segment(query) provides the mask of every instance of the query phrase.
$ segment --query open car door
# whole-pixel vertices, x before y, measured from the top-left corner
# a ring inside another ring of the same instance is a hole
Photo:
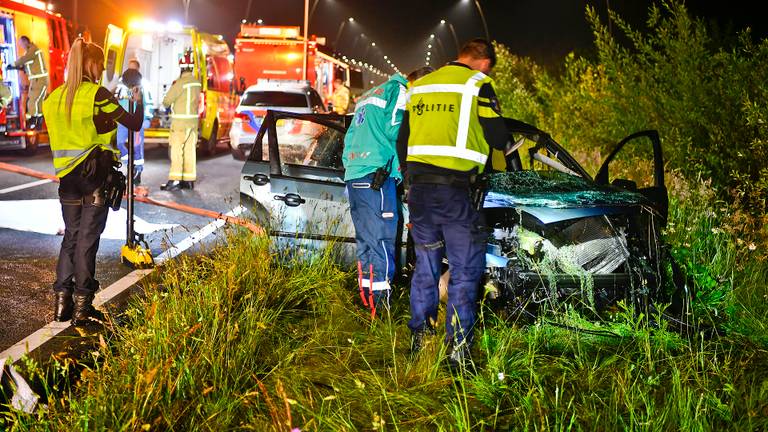
[[[345,129],[336,116],[317,114],[298,114],[269,110],[266,115],[241,174],[241,202],[247,207],[252,208],[262,223],[268,223],[271,235],[277,237],[279,243],[297,245],[301,248],[314,250],[325,247],[330,241],[340,245],[345,261],[352,261],[355,237],[345,190],[342,156]]]
[[[104,48],[105,52],[105,58],[104,71],[101,85],[113,91],[116,86],[119,79],[122,74],[122,69],[124,52],[123,48],[123,41],[125,33],[123,29],[112,24],[109,24],[106,31]]]
[[[665,184],[664,173],[664,162],[660,139],[657,130],[647,130],[632,134],[621,141],[614,147],[595,176],[595,181],[599,184],[606,185],[610,184],[624,189],[639,192],[652,202],[656,209],[662,217],[665,224],[668,216],[668,192]],[[650,142],[652,153],[652,183],[642,182],[642,179],[631,179],[619,178],[617,169],[611,169],[611,162],[620,159],[631,161],[648,157],[641,145]]]

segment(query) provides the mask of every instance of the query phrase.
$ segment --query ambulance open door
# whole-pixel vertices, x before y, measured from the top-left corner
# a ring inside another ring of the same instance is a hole
[[[114,90],[122,73],[122,69],[124,53],[124,41],[125,33],[123,29],[114,25],[109,24],[107,28],[105,39],[105,67],[102,79],[102,85],[110,90]]]

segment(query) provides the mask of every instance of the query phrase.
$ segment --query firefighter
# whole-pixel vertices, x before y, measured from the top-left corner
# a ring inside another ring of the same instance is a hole
[[[142,123],[142,110],[140,95],[134,94],[140,109],[132,116],[122,109],[109,90],[97,84],[103,72],[104,54],[99,46],[78,38],[73,44],[69,54],[66,82],[47,97],[42,107],[47,123],[55,173],[60,178],[59,193],[65,229],[56,269],[54,320],[65,321],[71,318],[74,325],[86,324],[92,320],[100,320],[104,317],[91,305],[99,283],[95,278],[95,262],[101,234],[106,224],[108,209],[105,182],[117,161],[118,151],[110,145],[118,122],[132,130],[139,130]]]
[[[448,364],[452,369],[473,367],[470,351],[477,310],[479,283],[485,268],[485,235],[477,202],[473,202],[473,187],[476,176],[483,171],[491,148],[504,149],[509,138],[493,87],[493,81],[487,75],[495,64],[495,55],[492,45],[484,39],[474,39],[465,44],[456,60],[414,82],[408,93],[407,109],[398,140],[398,148],[407,148],[406,176],[409,187],[407,197],[411,227],[410,232],[415,246],[416,264],[412,279],[410,296],[411,318],[408,324],[412,332],[412,353],[419,352],[428,336],[435,334],[434,325],[437,319],[439,299],[438,290],[443,254],[447,255],[450,272],[446,318],[446,342],[449,347]]]
[[[44,60],[42,51],[26,36],[20,36],[20,45],[25,51],[24,55],[17,59],[11,68],[24,70],[29,81],[29,86],[26,103],[26,115],[27,127],[30,129],[40,128],[42,120],[42,102],[45,97],[48,83],[48,73]]]
[[[346,114],[350,101],[350,90],[343,83],[342,78],[336,78],[333,82],[334,91],[331,97],[332,110],[336,113],[342,115]]]
[[[180,60],[181,75],[173,84],[165,96],[162,102],[165,107],[171,107],[172,112],[169,145],[171,149],[171,165],[167,183],[161,186],[162,190],[172,191],[184,189],[194,189],[194,183],[196,179],[196,148],[198,137],[198,123],[199,119],[198,108],[202,85],[193,75],[194,64],[191,50],[187,50]]]

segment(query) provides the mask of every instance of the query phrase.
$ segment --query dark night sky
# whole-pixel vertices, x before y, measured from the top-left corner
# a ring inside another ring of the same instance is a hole
[[[404,73],[423,64],[429,34],[434,33],[441,41],[433,48],[432,65],[440,64],[456,55],[455,44],[446,27],[438,25],[441,17],[452,23],[460,43],[471,37],[483,36],[482,23],[473,0],[317,0],[318,4],[310,24],[310,32],[333,40],[343,20],[352,15],[356,22],[344,26],[338,48],[343,53],[361,59],[366,45],[375,40],[377,48],[368,48],[366,60],[378,61],[384,71],[383,55],[387,54]],[[650,0],[480,0],[492,38],[504,43],[516,54],[531,57],[539,63],[556,64],[570,51],[585,53],[591,48],[592,35],[585,18],[585,6],[592,5],[604,14],[608,4],[636,26],[642,26]],[[184,20],[183,0],[53,0],[56,9],[70,19],[74,18],[74,3],[78,4],[78,21],[90,28],[96,42],[103,41],[104,28],[108,22],[124,26],[133,17],[150,17],[159,21]],[[189,21],[204,31],[223,34],[231,44],[248,7],[249,0],[191,0]],[[752,1],[740,0],[721,2],[699,0],[686,2],[694,15],[717,20],[722,27],[732,22],[733,32],[750,25],[758,36],[766,36],[768,27]],[[301,25],[303,21],[303,0],[251,0],[249,20],[263,19],[265,24],[284,25]],[[363,32],[368,39],[358,37]]]

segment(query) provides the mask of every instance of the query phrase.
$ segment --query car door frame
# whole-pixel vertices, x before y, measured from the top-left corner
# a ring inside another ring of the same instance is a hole
[[[246,162],[268,164],[268,172],[251,175],[244,175],[242,179],[261,186],[278,181],[288,181],[299,182],[312,185],[328,186],[346,188],[345,184],[317,179],[305,178],[295,175],[288,174],[283,171],[283,166],[280,156],[279,145],[276,126],[279,120],[286,119],[293,119],[312,122],[335,130],[342,134],[346,132],[343,116],[338,115],[295,113],[268,109],[260,128]],[[322,234],[290,232],[274,229],[270,229],[270,235],[278,237],[349,243],[355,243],[355,238],[351,237]],[[331,168],[307,166],[297,166],[297,170],[305,170],[336,174],[343,179],[344,171]],[[304,203],[304,199],[298,194],[294,197],[288,197],[291,193],[281,196],[289,207],[288,198],[299,205]],[[263,141],[266,136],[267,142],[267,149],[269,153],[269,163],[263,161]],[[273,191],[270,185],[270,193],[275,200],[279,192]],[[250,201],[255,199],[246,195],[246,200]]]
[[[652,187],[638,188],[636,191],[646,197],[656,208],[665,222],[668,216],[668,191],[665,183],[663,151],[659,134],[657,130],[644,130],[632,134],[626,137],[616,144],[603,162],[595,177],[595,182],[601,185],[608,185],[610,181],[609,170],[610,164],[621,151],[625,148],[627,144],[641,138],[648,138],[652,144],[653,158],[654,183]]]

